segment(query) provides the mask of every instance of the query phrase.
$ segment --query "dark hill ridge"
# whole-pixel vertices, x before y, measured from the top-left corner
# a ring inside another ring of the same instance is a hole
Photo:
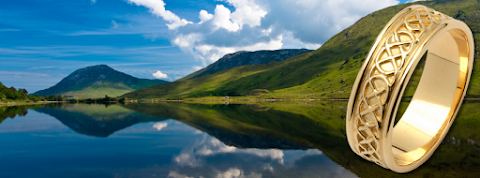
[[[107,95],[112,96],[116,96],[138,89],[154,85],[168,83],[167,81],[161,80],[139,79],[130,75],[117,71],[106,65],[98,65],[94,66],[91,66],[79,69],[70,74],[55,85],[47,89],[36,92],[32,95],[38,95],[42,96],[49,95],[63,95],[77,97],[101,97]]]
[[[216,62],[211,64],[205,68],[191,74],[179,80],[186,80],[196,78],[215,73],[222,70],[229,69],[235,67],[246,65],[267,64],[274,61],[278,62],[297,55],[313,51],[314,50],[302,49],[282,49],[280,50],[272,50],[274,51],[267,50],[263,50],[251,52],[247,51],[241,51],[225,55]]]

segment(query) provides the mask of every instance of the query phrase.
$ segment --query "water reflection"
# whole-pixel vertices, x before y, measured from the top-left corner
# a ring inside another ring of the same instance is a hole
[[[106,137],[117,131],[125,128],[140,122],[151,121],[161,121],[167,119],[165,118],[153,117],[140,114],[125,108],[118,105],[113,105],[78,104],[74,105],[49,105],[45,107],[41,107],[34,109],[39,112],[47,114],[55,118],[73,130],[81,134],[99,137]]]
[[[9,107],[0,107],[0,123],[2,123],[5,119],[10,118],[12,119],[16,117],[17,116],[24,116],[28,113],[27,108],[29,107],[25,106],[13,106]]]
[[[251,149],[240,149],[232,146],[228,146],[224,144],[217,139],[210,137],[205,138],[188,147],[183,149],[180,154],[176,155],[173,160],[176,167],[169,172],[169,177],[198,177],[208,175],[213,175],[210,177],[295,177],[301,175],[311,177],[357,177],[342,167],[338,166],[320,151],[316,149],[300,150],[260,149],[253,148]]]
[[[409,174],[397,174],[379,167],[358,157],[350,150],[345,137],[345,111],[346,102],[275,102],[250,105],[223,104],[212,105],[173,103],[143,103],[123,105],[87,105],[83,104],[67,105],[25,106],[13,108],[0,107],[0,141],[2,145],[0,149],[0,177],[357,177],[480,177],[480,154],[480,125],[478,121],[480,103],[467,103],[463,105],[456,120],[444,142],[426,164]]]
[[[127,106],[115,105],[106,106],[78,104],[74,105],[53,105],[24,107],[17,113],[25,113],[29,108],[29,114],[23,117],[6,120],[0,125],[0,141],[4,146],[0,147],[0,177],[273,177],[290,177],[300,175],[308,177],[357,177],[352,173],[338,165],[317,149],[279,137],[266,135],[262,128],[249,129],[248,131],[233,132],[229,129],[236,129],[235,125],[230,125],[227,130],[206,123],[219,121],[209,120],[202,115],[193,115],[184,112],[189,105],[154,105],[143,109],[150,109],[157,114],[136,112],[129,107],[144,107],[140,105],[131,105]],[[228,108],[241,111],[250,107],[237,106],[228,106]],[[180,116],[175,120],[166,118],[171,116]],[[191,111],[197,112],[202,106]],[[159,113],[155,107],[161,108]],[[195,122],[196,118],[203,122]]]

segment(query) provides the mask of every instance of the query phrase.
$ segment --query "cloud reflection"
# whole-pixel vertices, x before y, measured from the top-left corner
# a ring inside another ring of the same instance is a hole
[[[168,126],[168,123],[162,122],[158,122],[154,124],[153,127],[154,128],[158,130],[159,131]]]
[[[218,139],[205,134],[201,139],[199,139],[190,146],[186,147],[178,154],[173,157],[172,164],[168,177],[176,178],[177,177],[204,177],[208,175],[207,177],[228,178],[261,177],[266,177],[278,175],[289,174],[296,175],[289,170],[299,171],[306,175],[319,174],[337,177],[357,177],[347,170],[337,165],[326,157],[322,152],[316,149],[300,150],[261,149],[253,148],[244,149],[226,145]],[[301,165],[310,165],[305,167]]]

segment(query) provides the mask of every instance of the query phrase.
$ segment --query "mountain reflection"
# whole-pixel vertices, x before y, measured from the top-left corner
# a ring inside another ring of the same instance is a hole
[[[36,111],[47,114],[55,118],[76,132],[81,134],[99,137],[106,137],[117,131],[143,121],[161,121],[167,118],[162,118],[143,115],[124,108],[118,105],[111,105],[85,104],[76,104],[74,105],[50,105],[46,107],[35,108]]]
[[[112,157],[118,157],[122,159],[137,160],[138,164],[156,157],[151,166],[143,166],[142,172],[134,176],[130,173],[115,174],[119,177],[149,177],[153,175],[164,177],[351,177],[366,177],[480,177],[480,154],[480,125],[478,121],[480,103],[464,103],[453,126],[442,144],[428,161],[418,169],[408,174],[397,174],[364,160],[353,153],[346,142],[345,125],[346,102],[274,102],[272,103],[257,103],[253,105],[223,104],[149,103],[139,103],[123,105],[108,105],[88,104],[0,107],[0,126],[8,127],[11,121],[4,119],[27,115],[28,108],[52,116],[70,129],[80,134],[102,138],[105,148],[111,151]],[[95,152],[96,147],[100,148],[96,142],[95,146],[84,148],[93,152],[78,159],[86,159]],[[139,167],[133,162],[127,162],[126,167]],[[106,159],[99,166],[113,164]],[[114,149],[107,146],[111,144],[123,145]],[[8,170],[8,165],[0,164],[3,169]],[[0,155],[7,160],[8,156]],[[19,157],[12,155],[11,159]],[[135,153],[123,154],[130,151]]]

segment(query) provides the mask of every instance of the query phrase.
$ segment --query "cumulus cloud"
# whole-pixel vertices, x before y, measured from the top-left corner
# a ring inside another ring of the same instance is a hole
[[[168,126],[168,123],[160,122],[158,122],[154,124],[153,127],[154,128],[158,130],[159,131]]]
[[[154,74],[153,72],[152,74],[155,78],[160,79],[168,78],[167,74],[163,73],[162,72],[158,70],[158,72],[157,70]]]
[[[214,62],[226,54],[242,50],[274,50],[284,48],[301,48],[316,49],[332,36],[356,22],[360,18],[372,12],[389,6],[398,4],[399,0],[327,0],[323,1],[307,0],[220,0],[231,6],[232,10],[219,3],[212,12],[199,10],[199,22],[192,22],[182,19],[170,11],[165,9],[165,3],[161,0],[127,0],[131,3],[149,8],[150,12],[164,19],[171,33],[171,43],[185,52],[202,61],[204,66]]]
[[[234,6],[236,10],[231,14],[232,23],[233,22],[237,24],[241,27],[244,25],[248,25],[251,27],[260,26],[261,24],[261,20],[267,13],[267,11],[262,8],[253,0],[225,0],[225,1]]]
[[[182,19],[175,14],[170,11],[165,9],[165,4],[163,0],[128,0],[128,2],[132,4],[132,3],[138,6],[143,6],[148,8],[152,14],[154,14],[159,17],[161,17],[166,21],[170,23],[168,24],[167,25],[170,30],[178,29],[176,28],[180,27],[192,23],[192,22]]]
[[[285,0],[281,1],[265,0],[261,0],[263,4],[268,7],[269,11],[267,15],[262,21],[262,25],[264,28],[273,27],[278,30],[290,32],[292,33],[294,38],[298,39],[303,42],[321,44],[337,33],[351,25],[364,16],[372,12],[389,6],[398,4],[400,2],[396,0],[328,0],[324,1],[304,0]]]
[[[208,13],[207,11],[202,9],[199,13],[199,19],[202,20],[198,23],[200,24],[213,18],[213,15]]]

